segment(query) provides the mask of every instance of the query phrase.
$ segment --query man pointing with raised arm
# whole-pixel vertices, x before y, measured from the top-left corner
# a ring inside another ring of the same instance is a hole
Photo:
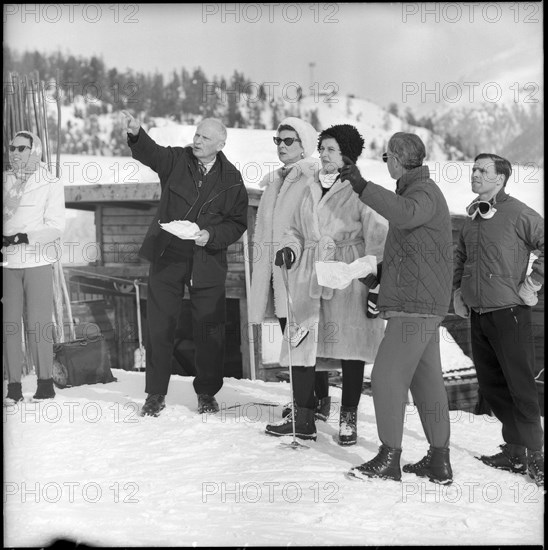
[[[383,157],[391,177],[396,180],[396,192],[391,191],[362,177],[358,168],[350,159],[344,158],[345,165],[341,170],[341,179],[350,182],[359,199],[388,220],[389,227],[384,250],[378,306],[381,317],[387,320],[385,334],[376,356],[372,373],[372,388],[378,433],[381,444],[378,454],[371,460],[351,469],[349,475],[363,479],[374,477],[401,480],[400,462],[407,397],[410,389],[429,445],[426,456],[415,464],[406,464],[402,470],[441,484],[450,484],[453,480],[449,454],[450,431],[447,395],[443,380],[440,355],[439,325],[448,311],[451,295],[453,275],[453,245],[449,209],[441,190],[430,177],[429,168],[423,164],[426,154],[424,143],[416,134],[398,132],[391,137]]]
[[[240,173],[222,152],[227,136],[226,127],[217,119],[205,119],[197,126],[192,145],[185,147],[163,147],[153,141],[129,112],[121,111],[126,120],[129,146],[133,157],[159,174],[161,189],[158,210],[148,230],[139,254],[151,263],[148,281],[146,346],[146,400],[140,415],[157,416],[165,407],[165,399],[170,379],[175,332],[180,315],[185,288],[188,288],[191,304],[194,342],[196,350],[195,359],[197,374],[193,384],[198,398],[198,413],[213,413],[219,410],[215,395],[222,388],[225,340],[226,306],[225,285],[227,269],[227,247],[238,240],[247,228],[248,195]],[[178,222],[179,227],[194,228],[193,234],[179,230],[172,233],[163,228],[169,222]]]

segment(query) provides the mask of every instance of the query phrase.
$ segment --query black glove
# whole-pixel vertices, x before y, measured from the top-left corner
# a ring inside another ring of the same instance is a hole
[[[362,177],[360,172],[356,165],[347,157],[343,156],[342,158],[344,163],[344,165],[339,171],[341,175],[341,181],[345,181],[348,180],[351,184],[354,190],[358,195],[362,193],[364,189],[368,182]]]
[[[382,272],[382,261],[377,266],[377,274],[375,275],[371,273],[364,278],[359,279],[364,285],[368,286],[370,290],[376,288],[380,283],[381,276]]]
[[[17,234],[10,236],[3,236],[3,246],[22,244],[29,244],[28,237],[29,236],[25,233],[17,233]]]
[[[276,252],[275,261],[275,265],[281,267],[285,264],[286,268],[289,270],[294,263],[296,258],[293,250],[289,247],[284,247]]]
[[[379,313],[379,310],[377,306],[379,291],[378,284],[375,290],[370,289],[368,293],[366,313],[366,317],[372,319],[378,317]]]

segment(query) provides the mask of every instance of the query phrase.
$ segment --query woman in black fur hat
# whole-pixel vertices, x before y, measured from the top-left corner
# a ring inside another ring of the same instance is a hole
[[[356,422],[358,406],[361,394],[365,361],[372,363],[383,335],[384,321],[368,317],[366,307],[368,288],[355,279],[345,289],[334,289],[318,285],[315,267],[315,261],[340,261],[348,264],[363,256],[372,255],[381,261],[387,230],[387,222],[359,200],[348,181],[341,181],[339,171],[343,165],[343,155],[356,161],[363,149],[364,141],[356,128],[342,123],[321,132],[318,143],[321,167],[304,193],[289,229],[282,239],[283,248],[278,251],[276,263],[287,266],[295,314],[300,326],[309,330],[310,335],[291,351],[293,364],[302,366],[292,368],[295,406],[295,435],[302,439],[316,439],[314,415],[314,378],[316,359],[320,357],[341,360],[343,383],[339,436],[339,445],[351,445],[357,442]],[[267,425],[266,432],[271,435],[291,435],[292,423],[289,417],[280,422]],[[281,365],[288,366],[288,342],[284,338],[280,360]]]

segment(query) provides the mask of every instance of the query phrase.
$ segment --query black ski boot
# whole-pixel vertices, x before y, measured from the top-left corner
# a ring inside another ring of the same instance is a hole
[[[542,451],[533,451],[529,449],[527,451],[527,472],[529,476],[534,482],[538,486],[543,486],[544,482],[544,456]]]
[[[289,402],[285,404],[282,410],[282,418],[285,418],[291,415],[293,410],[295,406],[295,402],[293,401],[294,402]]]
[[[427,477],[432,482],[445,485],[451,484],[453,480],[452,470],[449,458],[449,448],[438,448],[430,446],[426,456],[422,458],[419,462],[412,464],[407,464],[403,466],[403,472],[408,473],[412,473],[420,477]]]
[[[339,428],[338,444],[342,446],[348,446],[356,444],[357,440],[357,407],[349,407],[341,406]]]
[[[500,444],[501,452],[494,455],[488,456],[483,455],[478,458],[487,465],[492,467],[517,473],[526,473],[527,469],[527,459],[526,448],[520,445],[510,444]]]
[[[295,409],[295,436],[304,440],[311,440],[316,441],[317,436],[314,417],[314,410],[296,406]],[[276,436],[284,436],[293,434],[292,415],[290,414],[277,423],[268,424],[265,429],[265,434]]]
[[[34,399],[38,400],[47,399],[51,399],[55,397],[55,393],[54,389],[53,378],[47,379],[38,379],[37,384],[37,390],[33,397]]]
[[[219,406],[214,396],[212,396],[205,394],[198,394],[198,413],[202,414],[205,413],[211,413],[213,414],[219,412]]]
[[[160,412],[165,408],[165,396],[160,394],[148,394],[144,404],[140,412],[140,416],[151,416],[155,417],[159,416]]]
[[[23,401],[22,388],[21,383],[8,383],[8,390],[7,395],[5,399],[5,404],[14,404],[18,402]]]
[[[315,398],[315,418],[319,420],[325,421],[329,418],[331,407],[331,397],[327,396],[320,399]],[[294,405],[290,402],[283,406],[282,414],[282,418],[288,417],[292,412]]]
[[[371,460],[359,466],[353,468],[347,473],[351,477],[355,477],[361,479],[377,478],[390,479],[397,481],[401,480],[400,458],[402,450],[388,447],[382,444],[377,455]]]
[[[318,400],[315,409],[315,415],[316,419],[326,422],[330,415],[331,405],[331,398],[329,395]]]

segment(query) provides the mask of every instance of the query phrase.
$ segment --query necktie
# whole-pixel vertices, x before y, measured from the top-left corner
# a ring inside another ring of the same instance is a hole
[[[203,178],[205,177],[206,173],[206,167],[200,162],[199,161],[198,165],[200,173],[200,181],[198,182],[198,186],[201,187],[202,186]]]

